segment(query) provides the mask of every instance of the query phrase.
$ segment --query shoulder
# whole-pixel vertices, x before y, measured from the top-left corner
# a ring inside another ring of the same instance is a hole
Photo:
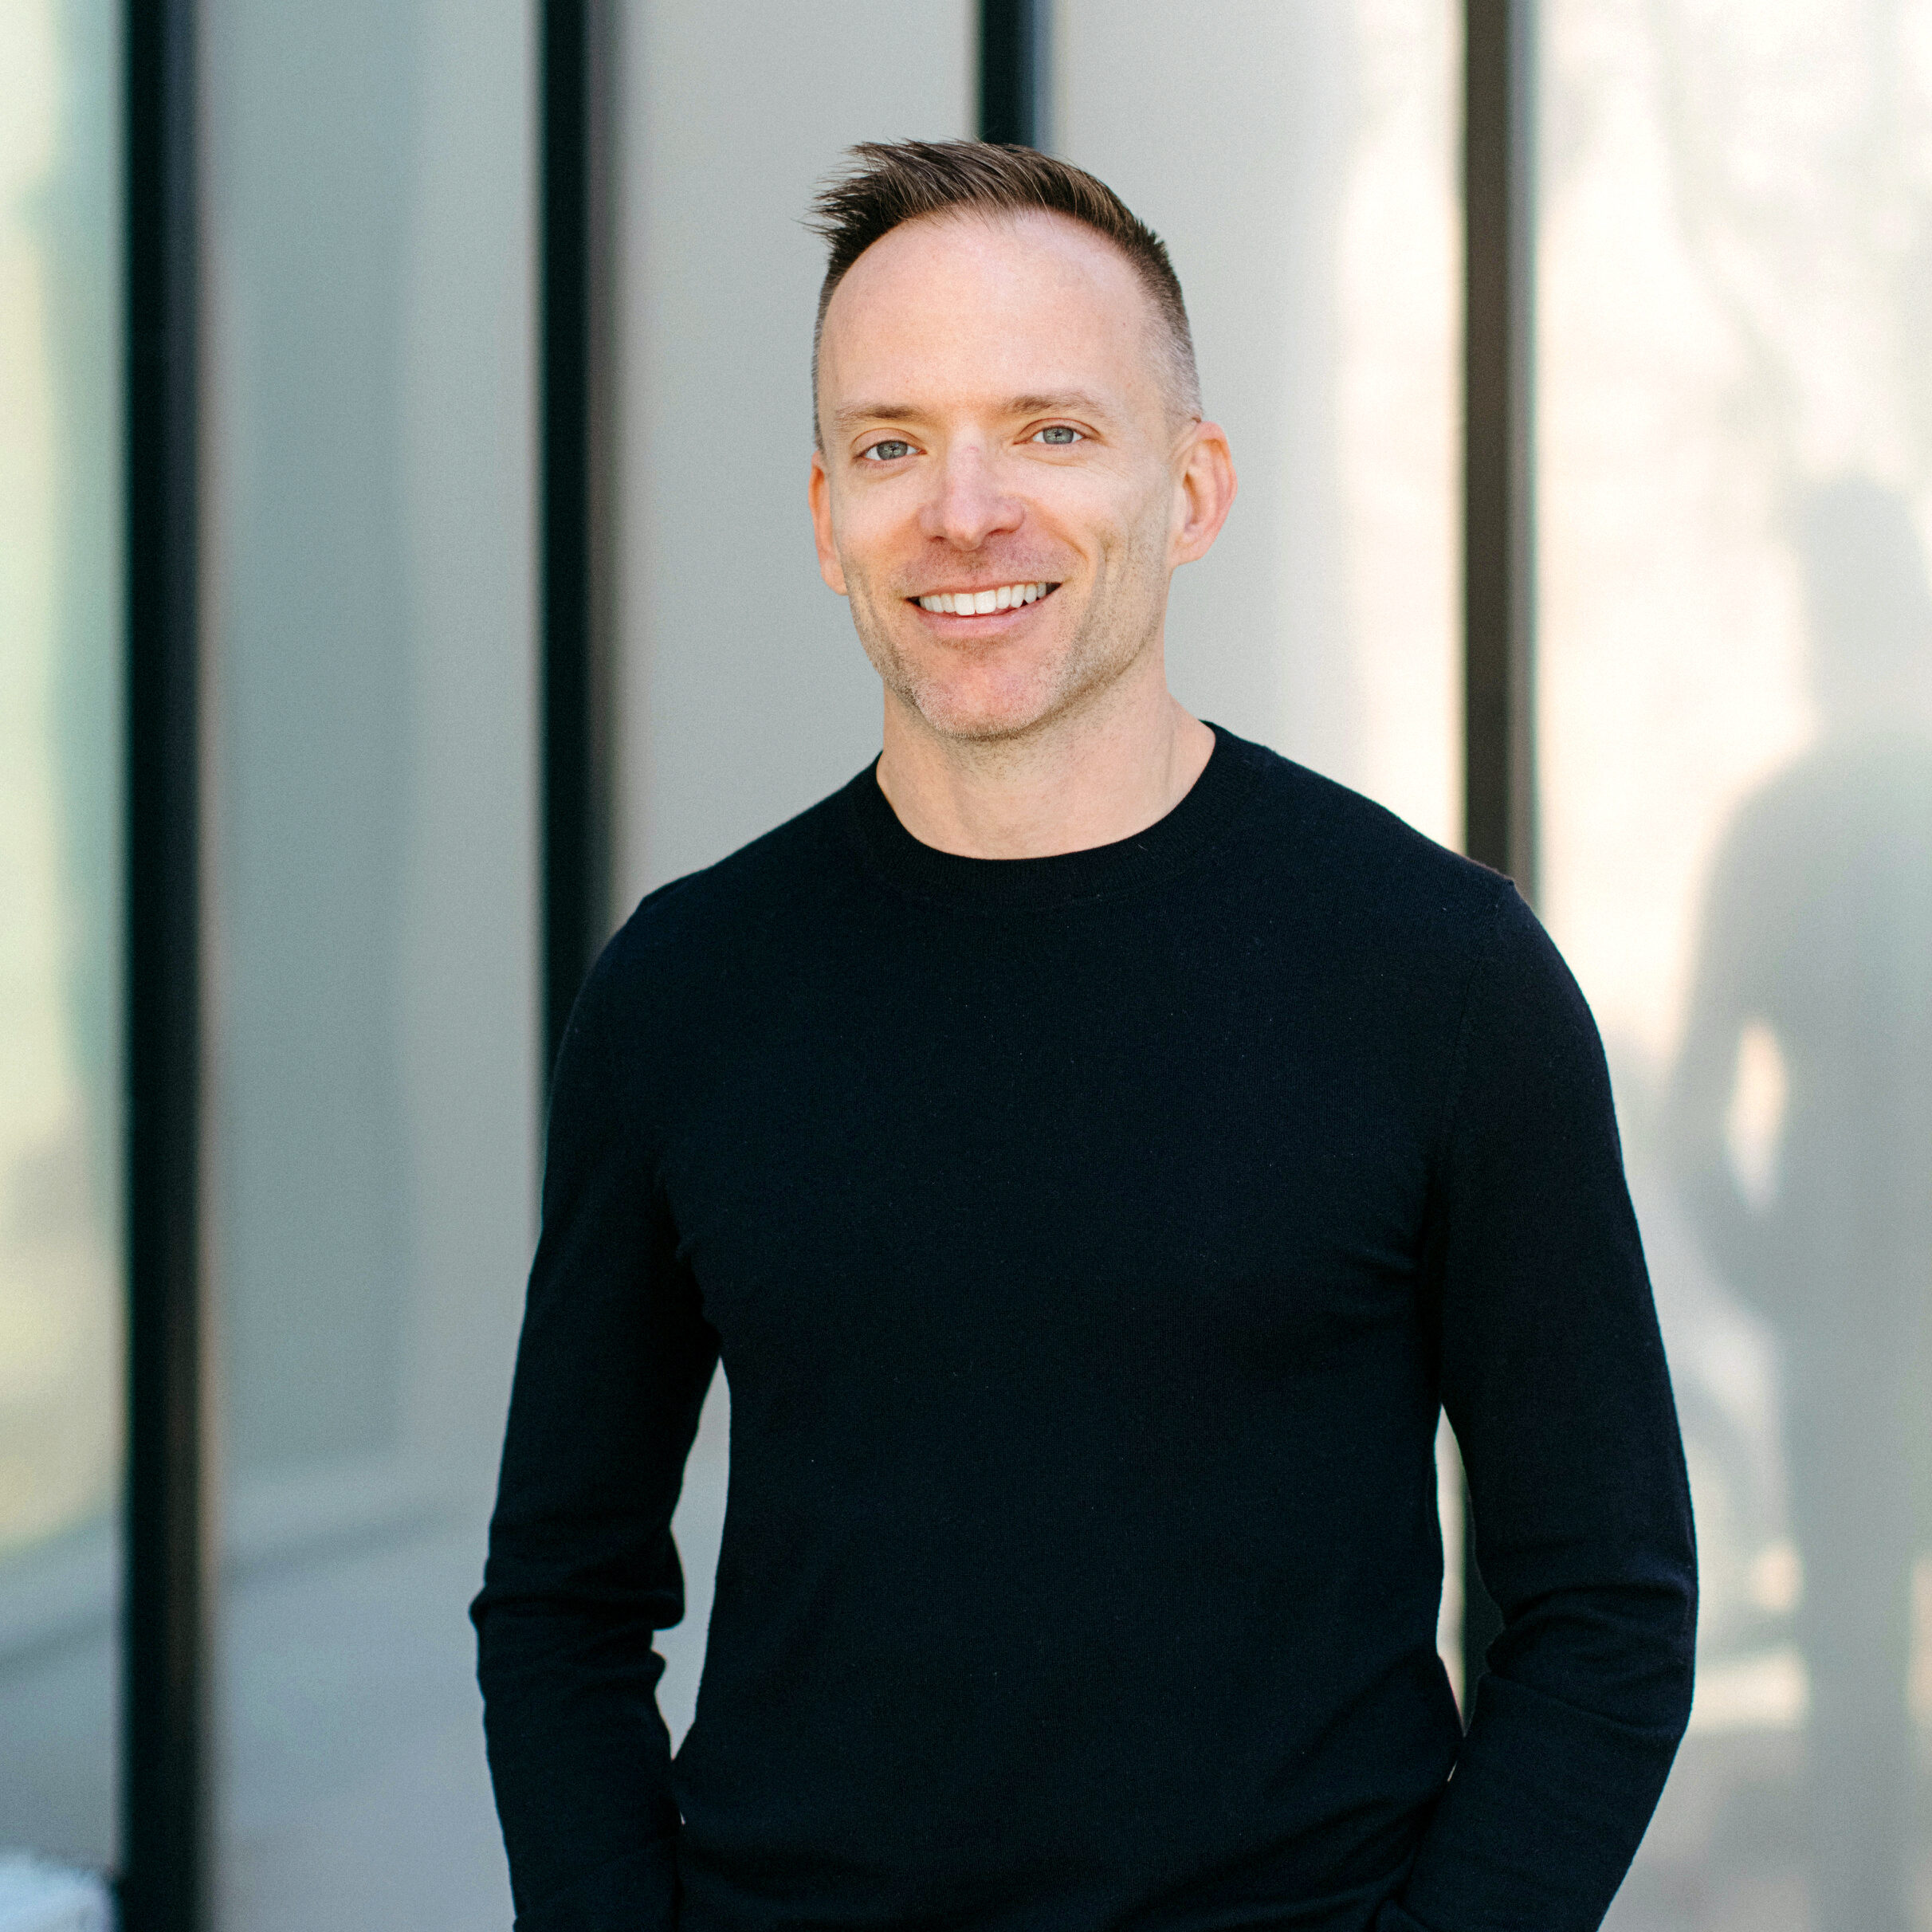
[[[599,968],[619,977],[659,975],[681,962],[684,968],[704,974],[738,956],[775,926],[836,894],[854,873],[849,784],[713,865],[670,882],[645,896],[609,944]]]
[[[618,1055],[648,1041],[652,1058],[677,1058],[679,1043],[693,1046],[770,981],[804,925],[835,914],[837,903],[855,876],[847,786],[713,865],[666,883],[646,896],[603,949],[579,995],[570,1031],[595,1035]]]
[[[1355,929],[1382,944],[1458,955],[1471,961],[1509,933],[1536,924],[1510,879],[1436,842],[1375,800],[1259,745],[1231,739],[1231,745],[1255,772],[1251,850],[1255,875],[1270,892],[1292,897],[1337,935]]]

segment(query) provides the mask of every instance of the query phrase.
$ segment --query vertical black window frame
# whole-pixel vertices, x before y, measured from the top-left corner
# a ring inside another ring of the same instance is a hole
[[[193,0],[128,0],[124,16],[127,426],[126,984],[128,1400],[122,1908],[127,1932],[202,1932],[209,1922],[208,1640],[210,1517],[205,1501],[203,1285],[200,1220],[201,1040],[200,689],[198,608],[198,208],[196,14]]]
[[[1533,682],[1536,587],[1534,541],[1534,150],[1537,41],[1536,0],[1465,0],[1463,96],[1464,329],[1463,447],[1465,849],[1470,856],[1511,877],[1526,899],[1536,897],[1536,846]],[[1479,1576],[1475,1554],[1474,1519],[1465,1486],[1463,1654],[1465,1717],[1502,1616]]]
[[[608,933],[612,795],[611,760],[612,546],[609,538],[615,460],[614,247],[618,10],[612,0],[543,0],[540,48],[540,565],[543,1035],[547,1069],[553,1064],[575,998]]]
[[[980,0],[979,43],[979,137],[984,141],[1050,150],[1052,145],[1050,43],[1051,0]]]

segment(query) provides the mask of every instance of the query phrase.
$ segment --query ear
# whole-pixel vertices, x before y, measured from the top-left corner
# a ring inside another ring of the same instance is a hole
[[[1225,430],[1212,422],[1196,421],[1176,450],[1176,523],[1170,544],[1170,567],[1199,559],[1211,547],[1231,508],[1237,491],[1237,479]]]
[[[830,481],[821,452],[815,449],[811,455],[808,497],[819,568],[824,581],[837,595],[846,595],[846,584],[833,535]]]

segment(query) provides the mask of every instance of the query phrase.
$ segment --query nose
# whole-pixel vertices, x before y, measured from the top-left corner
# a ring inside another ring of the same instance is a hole
[[[1019,499],[1000,491],[997,476],[984,447],[976,442],[964,441],[949,446],[941,463],[935,467],[935,491],[921,511],[921,534],[963,551],[977,551],[992,535],[1018,528],[1024,513]]]

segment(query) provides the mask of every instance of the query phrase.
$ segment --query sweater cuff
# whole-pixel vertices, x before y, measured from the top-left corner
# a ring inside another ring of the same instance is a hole
[[[1569,1929],[1597,1926],[1624,1876],[1671,1768],[1680,1726],[1635,1727],[1583,1710],[1492,1672],[1480,1679],[1474,1720],[1404,1890],[1406,1911],[1417,1907],[1443,1927],[1475,1923]]]
[[[561,1892],[552,1895],[515,1918],[514,1932],[673,1932],[676,1918],[677,1885],[676,1836],[673,1834],[657,1839],[641,1850],[604,1863]]]

